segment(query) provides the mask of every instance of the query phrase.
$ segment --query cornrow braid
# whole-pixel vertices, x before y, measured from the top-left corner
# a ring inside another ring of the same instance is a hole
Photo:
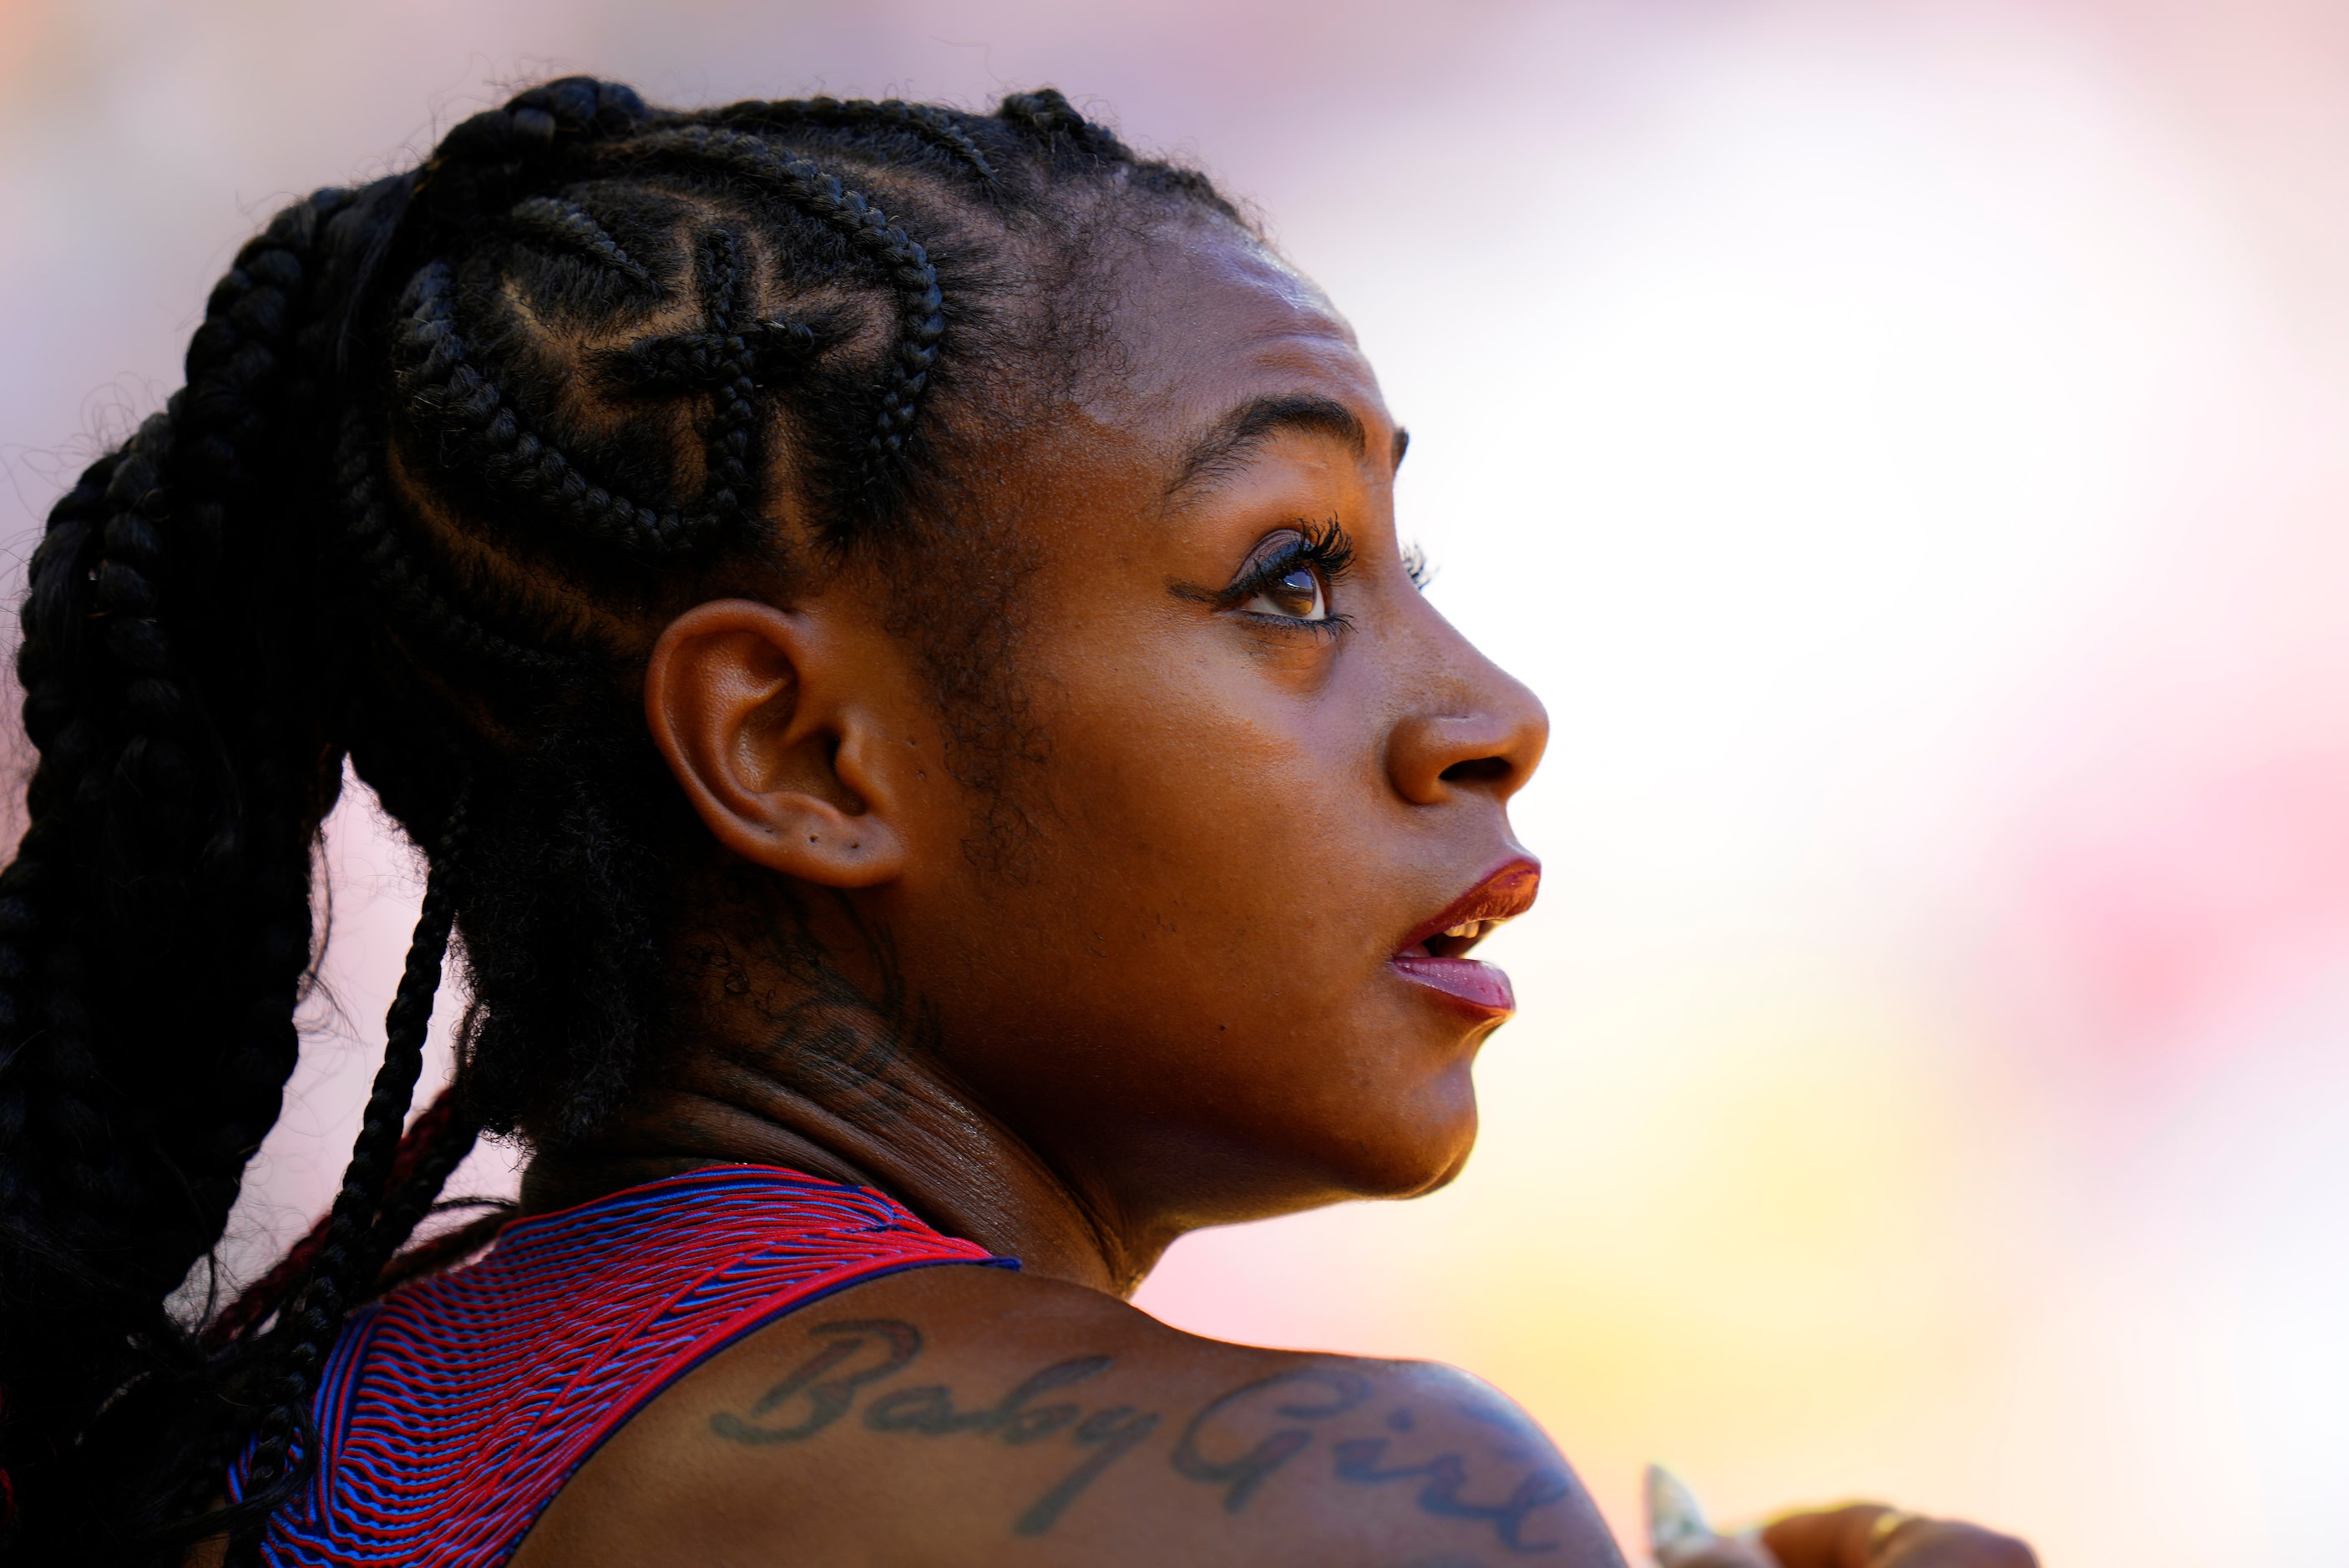
[[[1164,205],[1180,206],[1214,216],[1251,233],[1255,231],[1250,220],[1219,192],[1210,180],[1198,170],[1162,161],[1141,159],[1108,127],[1087,118],[1055,88],[1006,96],[993,118],[1037,149],[1061,178],[1116,178],[1133,193]]]
[[[776,385],[802,371],[835,337],[827,322],[768,320],[750,323],[730,334],[711,330],[645,338],[595,356],[594,366],[616,392],[657,395],[691,394],[722,383],[740,355],[739,373],[753,387]]]
[[[647,293],[657,293],[659,287],[649,273],[620,246],[584,208],[558,197],[533,196],[516,203],[509,215],[522,231],[551,242],[615,273]]]
[[[946,332],[938,273],[923,247],[864,195],[804,159],[779,151],[759,136],[706,126],[689,126],[643,136],[624,150],[642,157],[678,156],[746,177],[783,196],[798,209],[839,231],[884,269],[899,303],[899,334],[853,493],[868,518],[885,511],[894,497],[921,402]]]
[[[419,172],[415,194],[428,201],[463,213],[479,209],[481,190],[508,184],[590,142],[625,135],[650,116],[638,95],[625,86],[581,77],[568,77],[521,93],[500,108],[480,111],[449,130]]]
[[[660,511],[613,492],[582,474],[559,449],[525,427],[492,381],[469,361],[469,349],[455,322],[453,270],[437,262],[417,274],[402,304],[406,325],[398,344],[400,387],[412,407],[436,416],[444,431],[465,444],[466,452],[488,483],[505,496],[536,504],[584,536],[656,560],[692,550],[714,534],[724,521],[714,512]]]
[[[316,1381],[355,1303],[486,1241],[502,1214],[401,1251],[482,1131],[556,1146],[601,1127],[675,1026],[667,942],[688,867],[709,848],[646,735],[636,695],[646,653],[668,618],[712,592],[796,593],[846,549],[989,548],[955,534],[969,435],[1025,414],[1023,368],[1054,370],[1082,336],[1059,328],[1064,293],[1096,286],[1101,242],[1165,222],[1241,221],[1199,175],[1136,155],[1049,88],[979,114],[906,102],[815,98],[658,112],[618,84],[572,77],[532,88],[454,127],[417,170],[293,203],[236,256],[189,348],[187,387],[57,500],[32,562],[18,663],[32,770],[22,843],[0,878],[0,1461],[17,1504],[0,1552],[27,1563],[175,1563],[193,1537],[224,1532],[239,1563],[270,1556],[272,1513],[314,1465]],[[220,1309],[179,1292],[218,1245],[249,1160],[274,1122],[299,1047],[294,1016],[314,960],[313,855],[348,767],[428,859],[427,892],[350,1163],[330,1211],[275,1269]],[[403,1131],[445,954],[460,938],[472,999],[455,1082]]]
[[[754,398],[753,357],[743,331],[749,329],[746,270],[740,240],[722,227],[702,236],[696,247],[696,281],[705,311],[707,331],[690,335],[707,353],[670,353],[666,358],[674,368],[690,360],[700,367],[712,406],[704,451],[709,486],[705,501],[721,527],[740,527],[755,500],[756,475],[761,469],[763,422]]]
[[[751,128],[793,124],[848,128],[884,126],[901,129],[936,146],[954,157],[987,188],[994,188],[1000,179],[992,161],[951,110],[898,100],[839,99],[820,96],[812,98],[743,104],[719,112],[718,122],[730,127]]]
[[[584,667],[575,656],[512,642],[460,609],[417,562],[393,519],[375,451],[382,436],[355,407],[345,413],[337,439],[336,477],[353,565],[367,588],[383,595],[385,604],[404,632],[440,655],[502,667],[509,674],[543,681],[559,681],[578,676]]]
[[[1114,132],[1082,115],[1058,88],[1045,88],[1033,92],[1007,95],[997,110],[996,118],[1044,144],[1049,153],[1056,158],[1075,157],[1105,163],[1133,163],[1133,155]]]

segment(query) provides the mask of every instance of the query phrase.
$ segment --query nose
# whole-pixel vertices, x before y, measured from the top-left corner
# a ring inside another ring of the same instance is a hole
[[[1529,779],[1546,747],[1549,722],[1541,703],[1529,689],[1464,644],[1459,650],[1470,665],[1426,695],[1423,707],[1399,722],[1391,734],[1386,764],[1396,791],[1414,804],[1439,805],[1472,790],[1503,803]]]

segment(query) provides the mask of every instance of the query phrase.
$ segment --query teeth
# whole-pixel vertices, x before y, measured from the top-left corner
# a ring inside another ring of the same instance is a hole
[[[1467,939],[1479,935],[1485,927],[1485,922],[1479,920],[1472,920],[1447,929],[1443,934],[1449,937]]]

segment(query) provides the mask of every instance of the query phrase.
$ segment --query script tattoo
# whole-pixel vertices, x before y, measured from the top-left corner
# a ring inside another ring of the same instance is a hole
[[[915,1326],[896,1320],[874,1319],[842,1321],[814,1326],[809,1336],[834,1340],[750,1405],[747,1419],[726,1411],[710,1418],[715,1434],[739,1443],[761,1445],[801,1441],[817,1434],[848,1412],[857,1388],[900,1370],[919,1354],[923,1339]],[[837,1377],[825,1376],[877,1340],[885,1349],[883,1360]],[[787,1410],[803,1398],[807,1413],[800,1420],[772,1427],[755,1425],[755,1419],[778,1410]]]
[[[1237,1514],[1267,1479],[1312,1442],[1314,1434],[1309,1427],[1283,1426],[1245,1451],[1222,1460],[1211,1459],[1198,1445],[1203,1434],[1220,1419],[1245,1415],[1277,1390],[1302,1391],[1319,1387],[1319,1399],[1287,1399],[1269,1407],[1273,1415],[1289,1421],[1309,1421],[1342,1414],[1361,1404],[1371,1394],[1370,1383],[1357,1376],[1332,1369],[1308,1368],[1284,1373],[1249,1383],[1217,1398],[1198,1412],[1180,1435],[1171,1460],[1174,1469],[1188,1479],[1225,1487],[1224,1508]]]
[[[851,899],[834,890],[829,896],[837,926],[852,934],[874,989],[869,993],[844,975],[819,935],[806,892],[737,867],[719,878],[709,896],[730,915],[682,944],[679,958],[685,975],[736,1009],[747,1037],[736,1047],[746,1067],[791,1086],[857,1126],[881,1129],[902,1119],[910,1103],[897,1074],[902,1060],[934,1045],[938,1027],[935,1007],[911,991],[903,974],[893,936],[885,925],[867,919]]]
[[[1315,1442],[1313,1423],[1345,1415],[1365,1403],[1372,1389],[1364,1378],[1334,1367],[1307,1367],[1246,1384],[1206,1406],[1181,1432],[1170,1460],[1175,1470],[1188,1479],[1224,1488],[1225,1511],[1238,1514],[1269,1477]],[[1536,1511],[1573,1495],[1572,1482],[1561,1469],[1537,1464],[1499,1501],[1483,1502],[1461,1497],[1470,1481],[1467,1459],[1458,1451],[1445,1451],[1417,1462],[1387,1462],[1395,1439],[1366,1436],[1336,1441],[1331,1449],[1335,1479],[1353,1485],[1381,1486],[1399,1481],[1420,1481],[1413,1501],[1422,1511],[1435,1517],[1489,1524],[1503,1545],[1518,1553],[1557,1551],[1559,1542],[1526,1540],[1526,1522]],[[1283,1423],[1243,1450],[1215,1457],[1201,1439],[1220,1425],[1237,1425],[1264,1413]],[[1457,1405],[1458,1413],[1498,1429],[1493,1448],[1505,1461],[1521,1464],[1537,1451],[1519,1436],[1513,1422],[1469,1403]],[[1418,1423],[1409,1406],[1398,1406],[1383,1420],[1390,1431],[1408,1435]]]
[[[925,1338],[916,1325],[898,1319],[864,1318],[819,1323],[805,1329],[812,1353],[746,1408],[712,1414],[709,1430],[725,1441],[751,1447],[801,1443],[852,1418],[871,1433],[935,1439],[975,1439],[1019,1448],[1058,1441],[1080,1451],[1078,1461],[1012,1520],[1013,1533],[1033,1537],[1047,1532],[1093,1482],[1163,1425],[1161,1413],[1118,1403],[1088,1408],[1083,1387],[1114,1365],[1105,1354],[1071,1357],[1036,1370],[992,1399],[965,1406],[945,1383],[893,1383],[923,1356]],[[1485,1447],[1519,1477],[1506,1494],[1486,1501],[1472,1496],[1471,1462],[1453,1448],[1421,1457],[1394,1451],[1422,1439],[1410,1406],[1389,1407],[1380,1422],[1392,1436],[1329,1436],[1330,1473],[1340,1483],[1369,1488],[1408,1487],[1416,1509],[1432,1517],[1486,1526],[1502,1547],[1520,1554],[1554,1553],[1560,1542],[1527,1539],[1527,1522],[1539,1510],[1575,1495],[1570,1476],[1550,1461],[1520,1417],[1469,1401],[1446,1402],[1454,1412],[1493,1429]],[[1322,1440],[1322,1425],[1354,1414],[1356,1433],[1375,1388],[1371,1380],[1340,1366],[1317,1364],[1255,1379],[1207,1401],[1181,1429],[1168,1459],[1177,1475],[1219,1491],[1224,1512],[1240,1515],[1271,1479]],[[1468,1560],[1438,1556],[1415,1560],[1411,1568],[1454,1568]]]
[[[1504,1545],[1522,1553],[1556,1551],[1558,1542],[1526,1542],[1522,1534],[1527,1516],[1539,1508],[1571,1495],[1572,1486],[1564,1472],[1543,1467],[1525,1476],[1506,1499],[1490,1504],[1464,1501],[1458,1495],[1468,1483],[1467,1464],[1458,1452],[1445,1452],[1418,1464],[1384,1465],[1391,1444],[1387,1438],[1368,1438],[1341,1441],[1335,1446],[1335,1473],[1340,1480],[1358,1484],[1373,1485],[1424,1478],[1415,1499],[1418,1506],[1430,1515],[1489,1522]]]
[[[1112,1357],[1091,1355],[1057,1363],[1026,1378],[990,1405],[961,1410],[946,1385],[931,1384],[896,1388],[865,1404],[861,1421],[870,1431],[935,1438],[973,1437],[1020,1447],[1060,1435],[1089,1453],[1077,1466],[1019,1514],[1011,1526],[1016,1534],[1035,1536],[1048,1532],[1085,1488],[1160,1425],[1160,1415],[1114,1404],[1087,1412],[1079,1403],[1045,1398],[1092,1378],[1111,1367]],[[894,1319],[857,1319],[816,1325],[807,1332],[823,1346],[740,1414],[725,1410],[710,1417],[710,1429],[719,1438],[746,1445],[792,1443],[810,1439],[849,1415],[864,1387],[896,1375],[921,1355],[924,1338],[915,1325]]]

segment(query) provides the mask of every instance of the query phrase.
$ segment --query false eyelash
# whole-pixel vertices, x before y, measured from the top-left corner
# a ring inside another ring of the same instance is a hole
[[[1301,524],[1301,537],[1297,551],[1299,558],[1310,560],[1321,569],[1326,583],[1334,584],[1349,572],[1355,561],[1355,548],[1350,537],[1334,517],[1319,526]]]
[[[1272,586],[1300,564],[1310,564],[1322,580],[1325,595],[1330,594],[1355,562],[1355,550],[1350,538],[1334,518],[1319,524],[1299,520],[1297,536],[1216,597],[1224,609],[1237,608]],[[1307,621],[1259,614],[1249,617],[1265,624],[1334,639],[1351,628],[1354,621],[1330,604],[1323,620]]]
[[[1431,562],[1423,547],[1414,541],[1402,547],[1401,553],[1403,570],[1408,580],[1420,591],[1424,593],[1435,574],[1436,569]]]
[[[1334,518],[1320,524],[1299,520],[1296,537],[1226,590],[1221,596],[1227,605],[1240,604],[1271,586],[1301,563],[1315,567],[1327,588],[1332,588],[1348,573],[1355,561],[1355,549],[1350,538]]]

